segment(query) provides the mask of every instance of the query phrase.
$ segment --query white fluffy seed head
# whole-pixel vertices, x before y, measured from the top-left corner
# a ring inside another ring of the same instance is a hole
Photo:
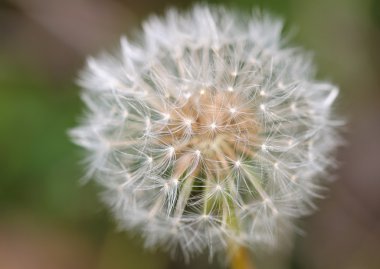
[[[186,257],[209,248],[211,253],[224,251],[228,241],[254,248],[279,246],[284,237],[289,237],[293,220],[310,212],[321,178],[327,178],[326,170],[333,162],[331,154],[339,139],[335,130],[338,123],[330,115],[331,106],[338,93],[337,88],[328,83],[314,81],[310,60],[301,51],[285,47],[281,37],[282,23],[266,15],[254,13],[250,19],[222,8],[196,6],[189,12],[184,14],[171,9],[164,18],[151,18],[144,24],[141,43],[131,43],[124,37],[121,42],[121,52],[117,57],[109,55],[89,60],[87,68],[82,72],[80,82],[88,112],[82,124],[71,132],[74,141],[88,150],[89,175],[93,175],[106,190],[104,200],[111,207],[123,228],[141,230],[148,246],[163,245],[173,250],[180,249]]]

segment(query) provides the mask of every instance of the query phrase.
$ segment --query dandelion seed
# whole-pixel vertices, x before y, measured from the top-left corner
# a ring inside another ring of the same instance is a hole
[[[89,110],[83,123],[71,132],[74,142],[88,150],[88,174],[92,176],[106,189],[105,199],[123,228],[140,230],[149,247],[162,246],[174,252],[179,248],[186,257],[208,250],[212,253],[226,253],[227,242],[248,247],[254,250],[261,248],[269,251],[291,237],[293,220],[311,212],[310,201],[315,195],[321,180],[320,171],[326,171],[334,162],[331,155],[338,143],[337,124],[331,112],[331,106],[338,93],[334,85],[316,81],[310,59],[301,51],[286,47],[286,42],[281,37],[282,25],[280,21],[265,14],[253,13],[252,18],[218,7],[203,6],[196,6],[187,13],[171,10],[162,18],[153,17],[144,24],[141,42],[132,43],[123,37],[121,52],[89,60],[87,68],[81,73],[80,84],[83,88],[83,99]],[[324,173],[322,179],[328,176]]]
[[[168,152],[169,156],[173,156],[175,151],[175,148],[171,146],[169,147],[168,147],[167,151],[168,149]]]
[[[170,118],[170,114],[168,113],[164,113],[163,116],[164,121],[165,120],[169,120]]]
[[[174,178],[171,180],[173,185],[178,185],[178,181],[179,182],[177,178]]]
[[[184,122],[186,126],[190,127],[192,124],[192,120],[187,118],[188,119],[184,119]]]
[[[191,97],[191,93],[185,93],[184,96],[187,100],[188,99]]]
[[[284,82],[279,81],[281,82],[278,82],[278,88],[281,89],[285,89],[285,87],[283,83]]]
[[[236,108],[230,108],[230,110],[229,110],[231,113],[232,114],[236,113],[237,109],[236,111]]]
[[[267,149],[267,145],[266,144],[262,144],[261,147],[262,151],[266,151]]]
[[[215,186],[215,188],[217,191],[221,191],[222,190],[222,186],[218,184],[218,185]]]

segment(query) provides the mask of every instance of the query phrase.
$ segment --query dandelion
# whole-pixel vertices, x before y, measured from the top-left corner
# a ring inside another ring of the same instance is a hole
[[[187,257],[209,250],[211,256],[215,253],[224,253],[233,246],[243,246],[248,249],[273,249],[292,234],[294,220],[311,212],[314,207],[313,198],[320,195],[321,179],[328,178],[327,169],[335,163],[331,156],[338,142],[336,127],[340,123],[331,116],[331,107],[339,90],[329,83],[314,81],[314,71],[308,56],[299,49],[287,48],[282,35],[282,22],[265,14],[255,13],[249,19],[220,7],[196,6],[185,14],[170,9],[164,18],[153,17],[143,24],[143,32],[137,43],[121,38],[121,51],[113,55],[106,54],[97,58],[89,58],[86,69],[81,73],[80,85],[84,88],[82,98],[89,109],[81,125],[70,132],[74,141],[88,151],[88,176],[92,176],[105,188],[104,199],[123,228],[139,230],[145,239],[146,246],[163,246],[174,252],[179,250]]]

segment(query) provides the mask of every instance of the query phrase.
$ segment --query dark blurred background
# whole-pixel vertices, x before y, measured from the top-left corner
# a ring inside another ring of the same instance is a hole
[[[98,201],[98,189],[93,183],[81,185],[82,168],[79,164],[82,152],[68,140],[67,130],[75,125],[83,107],[78,96],[79,90],[74,81],[87,55],[95,55],[102,50],[116,48],[121,34],[133,35],[142,20],[152,13],[161,13],[169,6],[184,8],[191,6],[193,1],[167,0],[0,0],[0,269],[110,269],[143,268],[218,268],[218,264],[209,265],[206,257],[200,257],[188,265],[170,260],[166,253],[143,250],[141,239],[131,233],[119,232],[109,213]],[[337,180],[332,182],[324,200],[318,201],[319,209],[313,216],[300,220],[299,224],[306,234],[296,236],[294,249],[257,258],[258,268],[327,269],[380,269],[380,0],[323,0],[315,1],[293,0],[221,0],[212,2],[227,4],[243,10],[260,7],[284,18],[288,29],[295,33],[292,42],[314,52],[316,62],[319,67],[318,77],[335,83],[342,89],[336,110],[349,120],[344,132],[348,144],[338,154],[340,166],[336,173]]]

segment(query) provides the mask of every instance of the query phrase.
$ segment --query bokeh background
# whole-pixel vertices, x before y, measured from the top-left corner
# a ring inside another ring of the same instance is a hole
[[[146,268],[219,268],[217,264],[209,264],[206,257],[200,257],[188,265],[169,259],[165,252],[143,250],[141,238],[131,233],[119,232],[109,213],[98,201],[99,189],[93,184],[81,184],[82,168],[79,164],[82,151],[70,143],[67,130],[75,125],[82,110],[75,79],[87,55],[95,55],[104,49],[111,50],[117,47],[120,34],[133,35],[144,18],[152,13],[161,13],[169,6],[184,8],[191,6],[193,1],[164,0],[0,0],[0,269],[109,269]],[[380,0],[374,0],[221,0],[212,2],[227,4],[243,10],[260,7],[285,19],[287,29],[293,33],[292,42],[314,52],[316,62],[319,67],[318,77],[335,83],[342,89],[336,110],[349,121],[343,133],[348,144],[338,152],[340,167],[336,170],[337,180],[331,183],[325,199],[318,202],[320,208],[314,215],[301,220],[299,224],[305,233],[296,236],[294,249],[257,258],[258,268],[321,269],[380,269]]]

